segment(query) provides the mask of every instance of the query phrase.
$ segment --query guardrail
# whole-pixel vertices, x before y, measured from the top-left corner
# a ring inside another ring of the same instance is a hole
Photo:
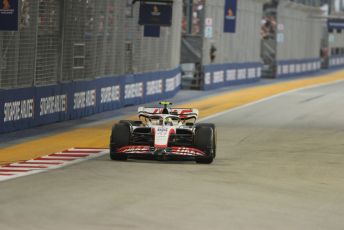
[[[173,96],[179,91],[180,87],[181,76],[180,67],[172,70],[149,73],[107,77],[86,81],[77,81],[56,85],[5,90],[0,90],[0,133],[3,133],[28,128],[60,121],[75,119],[106,111],[113,110],[128,105],[140,104],[168,98]]]

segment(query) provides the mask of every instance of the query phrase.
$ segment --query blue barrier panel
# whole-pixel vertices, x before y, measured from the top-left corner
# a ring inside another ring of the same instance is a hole
[[[144,102],[143,100],[144,94],[144,80],[146,79],[141,79],[134,75],[130,75],[125,78],[125,79],[123,87],[124,87],[124,101],[125,105],[131,105],[140,104]]]
[[[0,91],[0,133],[8,132],[65,120],[76,119],[98,113],[111,110],[122,107],[126,105],[135,105],[168,98],[173,96],[180,90],[180,67],[173,70],[124,76],[117,76],[107,77],[86,81],[79,81],[49,86],[4,90]]]
[[[261,74],[262,64],[257,62],[253,62],[251,63],[238,63],[220,64],[208,65],[204,66],[204,79],[203,90],[208,90],[218,88],[225,86],[235,85],[240,84],[254,82],[260,80]]]
[[[118,76],[116,77],[108,77],[97,79],[97,88],[99,89],[99,93],[97,95],[97,101],[98,107],[97,105],[98,110],[96,111],[97,113],[116,109],[124,106],[124,95],[123,88],[124,84],[125,76]]]
[[[278,61],[277,68],[277,77],[282,77],[293,76],[302,75],[308,73],[312,73],[320,70],[321,68],[321,59],[319,58],[312,58],[310,59],[287,60],[282,60]]]
[[[147,78],[146,79],[145,86],[145,102],[155,101],[161,99],[165,94],[167,97],[171,97],[175,95],[176,90],[180,89],[180,69],[176,69],[176,70],[168,72],[164,72],[162,71],[154,73],[154,75],[150,77],[151,76],[145,75],[147,76],[140,75],[142,76],[137,76],[139,80],[143,77]],[[170,80],[170,84],[169,82],[168,80]],[[170,88],[168,91],[168,87]]]
[[[58,121],[70,119],[69,112],[71,109],[67,107],[71,105],[71,101],[68,101],[69,97],[68,96],[72,89],[72,84],[63,84],[59,85],[33,88],[34,90],[33,94],[35,107],[34,125],[40,125]]]
[[[0,121],[0,130],[2,131],[15,130],[23,128],[27,128],[33,126],[35,123],[35,102],[34,98],[35,90],[34,88],[27,88],[23,89],[16,89],[12,90],[0,91],[0,104],[1,108]]]
[[[331,56],[330,59],[329,64],[330,68],[343,68],[344,66],[344,55],[333,55],[335,56]]]

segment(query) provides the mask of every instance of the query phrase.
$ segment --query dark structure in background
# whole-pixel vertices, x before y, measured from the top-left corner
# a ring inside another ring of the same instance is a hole
[[[277,26],[277,9],[279,1],[277,0],[273,0],[263,5],[263,17],[261,27],[261,56],[264,66],[262,72],[263,77],[275,77],[277,70],[277,62],[276,58],[277,48],[276,34]]]
[[[205,5],[205,0],[183,0],[183,14],[182,23],[181,46],[180,63],[181,63],[183,74],[184,75],[182,84],[184,88],[189,88],[200,89],[203,82],[202,50],[203,44],[203,36]]]

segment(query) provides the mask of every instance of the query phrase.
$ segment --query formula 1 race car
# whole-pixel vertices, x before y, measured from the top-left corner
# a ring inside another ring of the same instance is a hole
[[[195,123],[198,116],[198,109],[173,108],[169,108],[170,102],[160,102],[161,108],[152,108],[138,107],[138,113],[139,121],[122,120],[113,126],[110,141],[110,158],[113,160],[126,160],[129,158],[143,158],[161,160],[167,160],[190,159],[194,160],[198,163],[208,164],[212,163],[216,155],[216,130],[214,124],[204,123]]]

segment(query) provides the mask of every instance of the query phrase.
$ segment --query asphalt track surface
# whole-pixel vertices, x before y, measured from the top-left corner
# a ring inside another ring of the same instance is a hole
[[[265,229],[344,229],[344,91],[344,82],[291,92],[248,106],[225,113],[207,120],[216,124],[218,128],[218,149],[217,158],[212,165],[199,165],[192,162],[157,162],[132,160],[125,162],[112,162],[106,156],[67,167],[0,183],[0,230],[23,229],[29,230],[46,229],[177,229]]]

